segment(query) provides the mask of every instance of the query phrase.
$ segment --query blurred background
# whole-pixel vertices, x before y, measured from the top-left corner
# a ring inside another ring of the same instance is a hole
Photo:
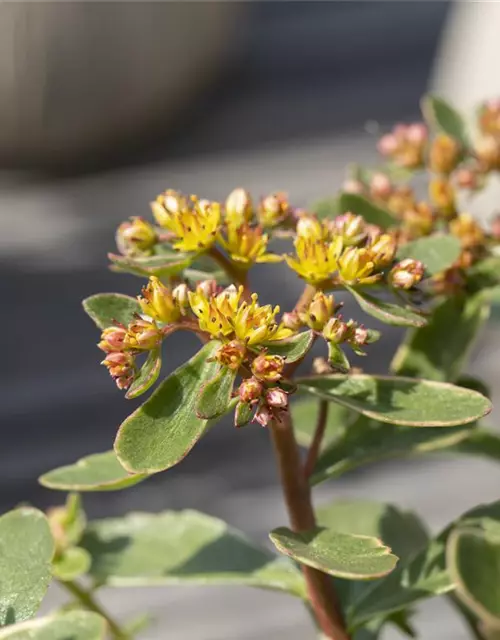
[[[500,92],[499,79],[486,71],[494,59],[500,13],[498,3],[372,2],[260,2],[0,3],[0,256],[3,276],[0,281],[5,310],[0,415],[2,419],[1,511],[28,500],[43,508],[65,497],[37,486],[37,475],[90,453],[110,449],[118,425],[135,405],[124,400],[99,364],[98,333],[81,309],[81,299],[93,293],[112,290],[137,295],[141,281],[107,271],[106,251],[113,249],[114,228],[129,215],[149,215],[148,202],[167,187],[222,200],[235,186],[245,186],[257,197],[277,189],[288,191],[291,201],[300,207],[339,189],[347,163],[375,164],[377,132],[398,121],[419,119],[419,98],[432,85],[462,106]],[[124,492],[87,495],[84,502],[91,516],[117,515],[133,509],[196,508],[223,518],[265,544],[269,530],[286,522],[266,431],[257,427],[237,433],[229,424],[221,424],[206,437],[179,467]],[[284,596],[245,589],[174,588],[112,591],[104,596],[114,614],[150,611],[156,619],[144,639],[205,640],[296,640],[315,637],[306,614],[298,603]],[[497,499],[500,471],[480,459],[452,460],[437,456],[370,467],[318,489],[318,500],[358,496],[391,501],[421,512],[435,531],[475,503]],[[468,636],[443,603],[435,599],[416,618],[424,639],[460,640]],[[257,270],[255,284],[265,300],[292,306],[300,286],[286,269]],[[476,348],[471,369],[494,384],[497,331],[491,325]],[[398,335],[387,331],[366,365],[374,371],[385,371]],[[169,342],[167,366],[176,367],[194,347],[187,339]],[[46,606],[61,597],[53,591]]]

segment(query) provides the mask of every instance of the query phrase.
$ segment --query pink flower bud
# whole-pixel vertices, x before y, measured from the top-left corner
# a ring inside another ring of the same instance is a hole
[[[358,180],[354,179],[348,179],[342,184],[342,189],[345,193],[360,194],[364,193],[364,186],[362,182]]]
[[[393,155],[396,151],[398,147],[398,142],[396,136],[392,134],[386,134],[380,138],[378,143],[377,148],[380,154],[385,156],[389,156]]]
[[[273,418],[273,415],[271,411],[268,407],[264,405],[264,406],[260,407],[256,413],[253,420],[258,423],[263,427],[267,427],[269,423]]]
[[[284,390],[277,388],[270,388],[266,393],[266,402],[270,407],[282,409],[286,408],[288,405],[288,396]]]
[[[427,139],[428,133],[427,127],[422,123],[414,123],[409,125],[406,132],[406,139],[410,142],[416,144],[420,144],[424,143]]]
[[[373,197],[378,198],[385,200],[391,195],[392,191],[392,187],[389,177],[382,173],[375,173],[372,177],[370,183],[370,192]]]
[[[293,331],[297,331],[302,327],[302,323],[297,312],[293,311],[294,312],[285,312],[282,317],[282,322],[283,326]]]
[[[198,283],[196,287],[196,291],[201,294],[208,298],[216,295],[217,293],[218,287],[217,283],[215,279],[208,279],[210,280],[205,280]]]
[[[260,354],[260,355],[256,357],[251,366],[252,371],[257,379],[266,382],[277,382],[282,377],[282,373],[285,363],[282,357],[275,355]]]
[[[263,391],[263,385],[256,379],[254,377],[243,380],[238,390],[238,394],[241,402],[246,403],[253,403],[257,401],[261,398]]]

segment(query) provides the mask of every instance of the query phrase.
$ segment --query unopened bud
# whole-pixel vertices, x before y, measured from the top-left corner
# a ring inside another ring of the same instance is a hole
[[[473,216],[467,213],[462,213],[450,222],[449,227],[450,232],[456,237],[460,239],[463,248],[471,248],[483,244],[485,240],[485,235],[483,230]]]
[[[251,198],[249,193],[242,188],[236,188],[231,192],[226,200],[225,207],[226,220],[231,224],[239,228],[243,223],[251,221],[253,214],[253,207]]]
[[[196,286],[196,292],[203,295],[205,298],[209,298],[215,296],[218,290],[218,286],[215,279],[206,280],[199,282]]]
[[[254,377],[243,380],[239,387],[238,392],[239,398],[242,403],[254,403],[258,401],[261,397],[263,392],[263,385]]]
[[[445,179],[437,178],[430,181],[429,186],[429,196],[433,205],[435,206],[439,214],[440,214],[446,218],[452,217],[456,212],[455,199],[455,192],[451,183]]]
[[[259,408],[254,417],[253,421],[259,423],[262,427],[267,427],[269,423],[273,418],[273,415],[270,409],[265,405],[264,405]]]
[[[281,389],[275,387],[267,390],[266,395],[266,401],[267,405],[274,408],[283,409],[288,406],[288,396],[286,392]]]
[[[395,265],[389,274],[389,281],[393,287],[408,290],[410,289],[420,282],[424,276],[425,270],[423,263],[417,260],[407,258]]]
[[[301,321],[297,312],[293,311],[294,312],[285,312],[282,317],[282,322],[283,326],[295,332],[299,330],[303,325]]]
[[[128,221],[124,222],[118,227],[116,235],[116,241],[118,248],[123,254],[148,253],[157,242],[157,235],[154,228],[148,221],[141,217],[133,217]]]
[[[391,195],[392,191],[392,185],[390,180],[388,176],[382,173],[375,173],[372,177],[370,183],[370,192],[372,197],[382,199],[380,200],[385,200]]]
[[[406,139],[410,142],[416,144],[422,144],[426,142],[428,135],[428,131],[426,125],[422,123],[414,123],[407,126],[406,132]]]
[[[151,207],[154,218],[159,226],[168,228],[172,216],[188,208],[188,202],[186,197],[185,197],[175,190],[169,189],[157,197],[155,201],[151,203]]]
[[[448,175],[455,169],[460,159],[460,146],[456,140],[445,134],[439,134],[432,143],[429,154],[429,166],[430,170],[436,173]]]
[[[105,352],[112,352],[121,351],[124,347],[124,342],[127,331],[125,327],[121,325],[105,328],[101,335],[101,340],[98,344],[98,347]]]
[[[100,363],[107,367],[110,375],[115,381],[118,388],[122,390],[129,387],[134,377],[135,371],[134,358],[130,353],[124,352],[115,352],[111,353],[108,353],[105,359]]]
[[[290,208],[286,194],[282,192],[278,192],[269,195],[262,200],[258,208],[258,218],[262,226],[267,227],[271,227],[275,226],[284,220],[290,212]]]
[[[397,242],[394,236],[386,233],[379,236],[372,244],[368,246],[373,261],[377,267],[381,267],[389,265],[393,261],[397,248]]]
[[[173,299],[179,308],[182,315],[185,315],[186,311],[189,307],[189,299],[188,297],[189,289],[187,285],[183,283],[181,283],[174,288],[172,292]]]
[[[398,142],[395,135],[390,133],[381,137],[377,145],[377,148],[380,154],[386,156],[392,156],[396,151],[398,147]]]
[[[344,342],[348,336],[349,331],[346,323],[342,321],[341,317],[332,317],[328,322],[323,329],[323,336],[327,342],[331,342],[337,344]]]
[[[135,350],[150,350],[158,346],[162,339],[162,334],[155,322],[146,320],[139,317],[132,321],[128,327],[124,343],[126,347]]]
[[[315,216],[309,215],[302,215],[298,220],[296,230],[297,235],[306,238],[318,240],[322,239],[324,237],[325,231],[320,221]]]
[[[244,359],[246,354],[246,349],[244,345],[238,341],[234,340],[222,346],[216,353],[215,358],[218,362],[232,370],[238,370]]]
[[[306,310],[300,312],[299,316],[303,323],[305,324],[315,331],[321,331],[332,315],[335,307],[335,300],[333,295],[326,295],[320,291],[315,294],[309,306]]]
[[[403,228],[404,230],[410,238],[425,236],[430,234],[433,229],[435,221],[435,216],[429,204],[425,202],[419,202],[412,207],[404,211],[403,216]]]
[[[281,356],[273,355],[261,354],[256,357],[252,364],[251,368],[253,373],[257,379],[266,382],[276,382],[280,380],[285,364],[284,360]]]
[[[476,143],[475,152],[478,159],[483,170],[488,171],[498,168],[500,165],[500,141],[498,138],[491,136],[487,136],[482,138]]]
[[[346,246],[359,244],[366,236],[365,222],[362,216],[356,215],[350,212],[348,212],[334,218],[333,225],[336,233],[342,237],[343,243]]]
[[[366,345],[368,342],[369,334],[367,329],[363,326],[357,326],[354,330],[353,334],[351,339],[354,344],[359,347]]]

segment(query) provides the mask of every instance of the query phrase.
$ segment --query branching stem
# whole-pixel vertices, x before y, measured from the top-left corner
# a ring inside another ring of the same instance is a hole
[[[327,400],[319,400],[319,410],[316,428],[312,442],[310,446],[304,468],[304,475],[307,481],[313,473],[324,436],[327,424],[329,404]]]

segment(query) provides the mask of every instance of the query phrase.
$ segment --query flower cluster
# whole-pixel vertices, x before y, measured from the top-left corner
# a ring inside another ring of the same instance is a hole
[[[219,248],[225,251],[238,269],[246,270],[256,263],[281,261],[283,257],[267,252],[270,234],[264,232],[265,227],[272,230],[278,227],[287,227],[295,214],[283,192],[265,196],[255,207],[247,191],[238,187],[227,198],[224,204],[192,195],[188,197],[172,189],[165,190],[151,204],[155,225],[140,217],[135,217],[121,224],[117,231],[117,246],[122,254],[128,256],[143,256],[160,255],[165,243],[174,251],[191,254],[210,253]]]
[[[372,285],[385,278],[388,268],[393,266],[398,244],[397,234],[384,232],[375,225],[367,224],[361,216],[348,212],[330,220],[321,222],[315,217],[306,213],[299,218],[296,227],[296,235],[294,240],[295,254],[285,258],[288,265],[302,278],[312,285],[322,288],[333,288],[345,285]],[[413,286],[421,280],[424,272],[420,263],[412,267],[414,273]],[[388,283],[396,288],[400,286],[398,279],[389,279]],[[407,268],[407,264],[393,267],[400,270]]]

